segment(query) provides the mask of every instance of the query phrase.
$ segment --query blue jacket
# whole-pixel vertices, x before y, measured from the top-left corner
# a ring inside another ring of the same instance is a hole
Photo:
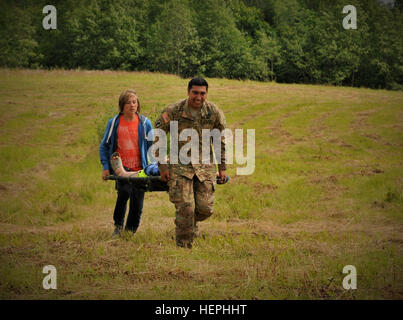
[[[100,160],[103,166],[103,170],[110,170],[111,174],[113,174],[113,171],[110,165],[110,160],[111,156],[117,149],[117,132],[120,120],[120,113],[114,117],[108,120],[108,121],[104,136],[101,142],[99,150]],[[149,160],[147,156],[147,152],[152,144],[153,142],[153,130],[151,122],[148,118],[144,116],[139,114],[138,136],[138,140],[141,157],[142,166],[147,175],[151,171],[155,171],[156,164],[154,159]],[[147,134],[150,139],[147,139]]]

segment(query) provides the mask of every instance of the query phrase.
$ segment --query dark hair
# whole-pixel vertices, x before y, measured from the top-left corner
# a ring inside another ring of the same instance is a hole
[[[191,79],[188,84],[188,92],[192,87],[193,86],[204,86],[206,87],[206,91],[208,91],[208,85],[207,81],[203,78],[199,77],[194,77],[196,78]]]
[[[119,98],[119,110],[121,114],[123,111],[124,106],[132,95],[135,95],[137,98],[137,105],[138,103],[137,113],[140,113],[140,102],[138,98],[137,94],[134,90],[130,89],[123,91]]]

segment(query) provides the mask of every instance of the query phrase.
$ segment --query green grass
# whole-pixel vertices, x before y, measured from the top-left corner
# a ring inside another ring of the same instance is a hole
[[[304,85],[291,85],[220,79],[209,79],[209,99],[224,109],[229,128],[256,129],[256,167],[253,175],[236,176],[236,164],[229,166],[230,183],[216,188],[215,214],[200,225],[202,236],[196,239],[193,250],[177,248],[174,239],[174,208],[166,193],[147,193],[141,225],[136,235],[126,234],[117,239],[110,239],[113,228],[112,215],[116,197],[113,182],[102,182],[98,152],[99,140],[103,134],[107,119],[116,114],[118,95],[127,88],[134,88],[140,97],[142,112],[153,120],[166,105],[186,97],[187,80],[164,74],[97,71],[52,71],[0,70],[0,164],[0,299],[402,299],[403,188],[402,171],[403,148],[403,93],[380,90]],[[58,290],[42,289],[42,268],[49,263],[57,267]],[[357,269],[357,290],[344,290],[342,286],[344,265],[354,265]]]

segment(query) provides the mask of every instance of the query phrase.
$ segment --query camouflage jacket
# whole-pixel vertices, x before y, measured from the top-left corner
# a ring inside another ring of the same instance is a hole
[[[209,159],[208,163],[202,163],[202,129],[210,129],[208,130],[218,129],[220,134],[225,128],[226,124],[225,117],[222,111],[214,104],[206,100],[197,116],[193,117],[189,109],[188,103],[188,99],[172,104],[165,108],[155,122],[155,129],[163,129],[166,133],[170,132],[171,136],[171,141],[174,133],[170,131],[172,121],[177,121],[178,133],[179,138],[183,129],[194,129],[197,131],[199,140],[198,163],[192,161],[188,164],[182,164],[179,156],[177,165],[170,160],[169,169],[175,174],[181,175],[191,179],[196,174],[200,181],[209,180],[215,182],[216,168],[216,162],[214,160],[212,138],[208,139]],[[218,166],[219,170],[226,170],[225,157],[225,140],[222,134],[218,138],[218,149],[215,150],[221,152],[220,156],[218,160]],[[187,141],[182,141],[178,138],[178,152],[180,152],[182,147],[190,141],[190,136]],[[168,169],[168,165],[158,163],[161,172]]]

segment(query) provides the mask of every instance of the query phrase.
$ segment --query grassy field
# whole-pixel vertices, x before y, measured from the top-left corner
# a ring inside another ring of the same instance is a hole
[[[116,240],[111,238],[113,228],[112,213],[116,197],[113,182],[102,182],[98,151],[99,139],[108,118],[116,112],[118,95],[127,88],[134,88],[139,94],[143,112],[153,120],[166,105],[186,97],[187,80],[169,75],[146,73],[78,71],[21,71],[0,70],[0,254],[0,299],[403,299],[403,92],[324,86],[275,84],[218,79],[209,79],[209,98],[224,110],[229,128],[256,129],[256,170],[252,176],[235,176],[237,164],[229,167],[230,183],[216,188],[215,214],[199,226],[202,233],[191,250],[176,247],[174,239],[174,206],[169,201],[167,193],[147,193],[141,225],[136,235],[126,234]],[[42,267],[53,264],[57,269],[57,290],[44,290]],[[342,285],[345,265],[355,265],[357,272],[357,290],[345,290]]]

